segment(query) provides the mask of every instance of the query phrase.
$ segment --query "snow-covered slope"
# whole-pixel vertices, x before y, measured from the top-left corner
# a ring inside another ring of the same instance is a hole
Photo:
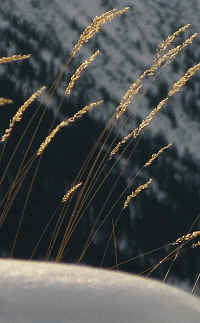
[[[0,260],[0,323],[123,323],[199,323],[200,311],[200,301],[190,294],[150,279],[141,278],[140,276],[125,274],[117,272],[83,266],[54,264],[50,263],[9,260]]]

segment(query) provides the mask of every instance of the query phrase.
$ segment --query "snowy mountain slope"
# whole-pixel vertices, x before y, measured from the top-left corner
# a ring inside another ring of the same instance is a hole
[[[106,89],[114,102],[118,102],[129,86],[145,68],[150,65],[157,46],[164,39],[182,25],[191,23],[191,32],[198,31],[199,20],[195,13],[199,2],[194,1],[192,6],[183,1],[180,3],[175,0],[171,1],[169,5],[164,5],[165,1],[143,1],[133,2],[129,11],[122,17],[117,18],[103,28],[103,32],[98,33],[96,45],[102,53],[102,57],[97,60],[92,69],[92,74],[96,87],[96,96],[102,87]],[[114,7],[121,8],[121,1],[111,2],[102,6],[101,2],[90,5],[90,1],[84,1],[80,3],[75,1],[53,1],[48,6],[46,2],[32,1],[19,1],[11,0],[2,5],[3,20],[13,14],[19,23],[27,23],[40,35],[46,34],[52,42],[58,43],[61,47],[60,57],[65,55],[66,59],[69,51],[78,39],[81,31],[88,25],[92,18]],[[151,129],[154,135],[164,131],[167,142],[173,141],[182,158],[186,149],[199,160],[198,144],[199,122],[195,119],[188,118],[189,111],[184,110],[180,97],[190,97],[190,89],[181,95],[171,100],[166,108],[175,120],[176,128],[168,122],[168,114],[158,116],[157,122],[153,123]],[[184,73],[189,64],[184,64],[187,51],[177,58],[175,74],[171,65],[162,73],[160,83],[166,83],[166,88],[170,89],[174,81],[178,80]],[[137,99],[136,107],[132,106],[130,110],[137,116],[143,119],[149,110],[147,97]],[[191,65],[198,62],[199,44],[197,38],[189,51],[193,56],[193,61],[189,61]],[[49,63],[54,64],[55,56],[49,59],[51,49],[47,49],[50,53],[46,56],[46,50],[41,47],[38,54]],[[81,52],[87,58],[91,52],[90,46],[84,46]],[[194,113],[198,115],[198,90],[193,94],[193,99],[196,103],[197,107]],[[158,96],[158,85],[152,84],[152,96]],[[96,111],[100,119],[106,111]],[[2,33],[6,32],[5,26],[2,22],[1,29]],[[133,119],[132,124],[127,127],[127,131],[133,127]],[[184,147],[181,139],[184,132]],[[102,118],[107,121],[107,114]],[[74,21],[76,28],[71,27]],[[192,133],[187,129],[193,129]],[[187,110],[191,109],[189,108],[187,103]],[[62,63],[60,59],[60,68]]]
[[[51,107],[61,120],[80,106],[80,99],[86,104],[102,97],[106,100],[104,107],[94,110],[90,115],[91,124],[84,126],[90,133],[81,144],[84,150],[88,149],[87,142],[96,135],[96,129],[104,124],[130,85],[151,63],[158,44],[183,25],[191,22],[191,28],[177,40],[183,41],[191,34],[199,31],[199,2],[176,1],[140,0],[131,3],[131,8],[127,13],[108,24],[85,46],[81,50],[64,76]],[[199,74],[197,73],[182,91],[169,100],[167,105],[157,116],[144,136],[144,140],[127,164],[126,170],[120,183],[120,188],[131,179],[137,170],[150,155],[169,142],[173,142],[173,147],[155,166],[143,173],[143,177],[153,177],[152,189],[144,193],[148,202],[142,203],[139,198],[129,209],[132,231],[126,244],[129,257],[135,252],[159,246],[186,232],[199,211],[199,189],[200,185],[199,168],[200,153],[199,148]],[[122,8],[122,1],[82,1],[74,0],[68,1],[54,0],[50,2],[44,1],[9,0],[1,4],[0,21],[0,30],[2,37],[0,47],[2,57],[18,53],[33,53],[32,58],[27,62],[9,65],[0,66],[1,86],[1,95],[16,99],[16,107],[43,84],[50,85],[65,62],[73,46],[86,26],[92,21],[93,17],[113,8]],[[35,194],[29,208],[30,218],[27,233],[23,238],[29,240],[29,228],[35,227],[31,222],[36,214],[38,221],[52,210],[53,206],[46,210],[44,206],[49,205],[55,194],[59,195],[66,181],[69,185],[75,176],[71,171],[75,164],[80,158],[79,153],[69,154],[75,145],[72,139],[85,136],[85,132],[81,131],[76,135],[66,131],[63,142],[52,144],[51,164],[46,167],[47,172]],[[160,100],[166,95],[172,84],[182,76],[188,68],[199,62],[199,38],[197,37],[193,44],[181,53],[172,64],[160,73],[157,80],[147,80],[144,95],[137,95],[134,105],[128,107],[131,118],[126,127],[117,126],[115,131],[119,136],[127,134],[129,130],[134,128]],[[75,69],[81,62],[98,48],[101,54],[77,83],[71,98],[65,100],[62,110],[58,112],[58,102],[64,91],[64,85]],[[193,262],[187,259],[186,269],[182,270],[183,264],[177,264],[177,274],[185,279],[192,273],[193,281],[200,264],[195,249],[191,255]],[[110,180],[98,201],[91,206],[90,214],[99,210],[112,184]],[[8,122],[13,109],[2,110],[0,129],[1,133]],[[129,226],[125,221],[121,226],[121,234],[126,237]],[[23,197],[13,211],[13,218],[20,213]],[[59,163],[60,174],[52,175],[54,166]],[[7,250],[9,243],[5,244],[8,228],[4,233],[6,238],[2,238],[2,244]],[[117,186],[112,201],[120,194]],[[112,174],[115,179],[118,169]],[[107,165],[104,176],[111,165]],[[66,141],[69,146],[66,151]],[[105,233],[110,230],[105,227]],[[25,255],[30,254],[26,249]],[[128,1],[123,6],[129,5]],[[59,154],[63,154],[62,159]]]
[[[104,26],[104,32],[97,34],[98,44],[103,56],[99,61],[97,58],[97,64],[93,69],[92,77],[95,79],[95,83],[97,87],[96,92],[103,87],[108,91],[114,102],[118,102],[129,86],[144,69],[146,66],[150,65],[157,45],[171,33],[177,29],[183,24],[192,23],[192,30],[197,30],[198,26],[198,21],[195,15],[195,7],[185,4],[177,5],[176,0],[172,6],[163,5],[162,1],[148,1],[138,1],[132,5],[130,10],[125,17],[118,17],[108,26]],[[19,23],[27,23],[32,26],[39,35],[47,34],[48,29],[51,33],[51,42],[55,41],[61,46],[62,52],[60,55],[67,54],[75,41],[79,38],[80,32],[90,22],[92,17],[101,13],[108,8],[93,3],[90,7],[90,2],[84,1],[77,5],[76,1],[66,3],[66,1],[52,1],[49,6],[45,3],[26,1],[8,1],[2,8],[4,17],[13,14]],[[186,149],[199,160],[198,146],[199,142],[198,138],[199,128],[198,120],[188,120],[188,114],[180,103],[180,95],[178,99],[172,99],[166,108],[173,117],[176,123],[176,128],[168,122],[168,114],[159,116],[156,125],[152,124],[151,131],[156,135],[165,128],[164,136],[168,142],[174,142],[179,152],[181,157]],[[184,62],[184,52],[178,60],[178,73],[172,73],[172,68],[170,65],[166,72],[162,73],[161,82],[166,83],[166,87],[170,88],[175,80],[182,76],[187,68],[180,62]],[[147,113],[148,99],[140,97],[137,101],[137,107],[131,107],[130,110],[134,112],[134,116],[138,116],[143,119]],[[39,50],[43,60],[54,63],[55,58],[52,56],[51,61],[46,53],[46,49],[41,48]],[[194,54],[193,64],[199,52],[197,40],[190,51]],[[86,46],[81,52],[86,58],[90,53],[90,48]],[[154,96],[158,95],[157,85],[153,86],[152,92]],[[198,93],[193,94],[193,99],[198,104]],[[120,7],[120,1],[115,1],[114,6]],[[70,27],[74,20],[76,24],[76,28]],[[185,94],[186,98],[190,95],[189,89]],[[5,25],[2,24],[1,31],[3,34]],[[184,147],[181,139],[184,132]],[[98,116],[106,113],[97,111]],[[133,120],[132,124],[127,127],[128,130],[133,127]],[[103,120],[107,120],[107,115],[105,115]],[[185,14],[178,15],[184,10]],[[197,110],[193,113],[198,114],[198,105]],[[89,8],[86,13],[84,8]],[[175,103],[177,108],[172,108]],[[192,134],[188,129],[193,129]],[[161,26],[158,31],[157,25]],[[103,69],[98,67],[103,66]],[[179,17],[177,21],[177,14]]]
[[[66,322],[71,323],[130,323],[198,323],[200,314],[200,303],[198,299],[191,295],[178,289],[150,279],[145,279],[135,275],[130,275],[117,272],[69,264],[65,265],[37,262],[6,260],[4,259],[0,261],[0,323],[62,323]]]

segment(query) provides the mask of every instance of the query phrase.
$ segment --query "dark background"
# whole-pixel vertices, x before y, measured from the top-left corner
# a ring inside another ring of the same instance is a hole
[[[198,38],[187,48],[164,70],[158,73],[156,80],[148,79],[145,84],[144,91],[135,98],[135,102],[122,119],[114,128],[105,145],[89,181],[91,183],[95,176],[95,171],[102,161],[101,173],[85,203],[86,208],[64,252],[62,262],[77,262],[97,217],[100,211],[99,223],[109,215],[88,249],[81,262],[89,265],[110,267],[116,264],[114,237],[103,259],[104,251],[115,221],[119,215],[127,195],[152,177],[154,183],[139,195],[122,214],[114,233],[117,241],[117,264],[133,257],[139,258],[117,267],[122,270],[141,273],[175,249],[166,245],[187,232],[199,213],[199,159],[199,76],[197,72],[180,93],[174,96],[136,142],[131,142],[121,159],[108,160],[108,152],[121,138],[138,125],[158,102],[165,97],[172,86],[185,72],[190,67],[198,63],[199,51]],[[198,2],[194,1],[192,6],[185,1],[172,1],[168,4],[164,1],[143,1],[129,4],[130,10],[103,27],[99,33],[83,47],[65,72],[50,104],[46,109],[47,95],[41,97],[41,107],[38,100],[28,108],[21,122],[16,125],[8,141],[1,163],[1,175],[5,170],[6,166],[28,122],[35,116],[18,149],[6,176],[0,188],[0,195],[3,199],[14,178],[40,117],[45,113],[27,157],[27,162],[34,153],[48,133],[51,126],[72,115],[87,104],[103,98],[105,103],[70,126],[61,130],[46,150],[40,162],[34,162],[9,210],[8,215],[1,228],[0,241],[1,256],[10,256],[18,226],[22,215],[26,197],[36,168],[39,164],[38,170],[25,211],[16,245],[12,256],[29,259],[47,223],[55,210],[55,216],[33,257],[35,259],[44,259],[62,207],[60,201],[65,191],[71,187],[88,154],[97,142],[108,121],[128,88],[151,63],[157,47],[161,41],[187,23],[191,23],[191,28],[174,41],[174,45],[181,43],[194,32],[198,32]],[[0,130],[2,134],[20,105],[31,95],[43,85],[47,85],[48,90],[69,56],[70,52],[86,26],[90,23],[94,17],[114,8],[122,8],[121,1],[81,1],[51,1],[51,4],[37,1],[9,1],[1,5],[0,20],[1,42],[0,46],[1,56],[31,53],[32,57],[28,60],[0,65],[0,96],[13,99],[14,103],[1,107]],[[192,286],[199,271],[199,248],[192,249],[190,244],[182,250],[171,269],[168,281],[176,284],[183,281]],[[78,81],[71,95],[64,99],[60,110],[59,106],[67,83],[77,67],[99,48],[102,54],[91,64]],[[51,257],[54,261],[66,227],[79,195],[75,193],[68,209]],[[174,145],[133,181],[134,176],[151,155],[170,142]],[[109,131],[99,140],[95,154],[83,173],[82,180],[84,182]],[[155,277],[162,280],[171,264],[170,260],[151,274]],[[110,174],[93,200],[93,195],[110,170]],[[150,255],[143,256],[144,252],[163,247]],[[128,184],[130,188],[118,199]],[[197,220],[193,230],[198,230],[199,224]],[[1,205],[2,215],[5,205]],[[129,122],[123,124],[127,117]]]

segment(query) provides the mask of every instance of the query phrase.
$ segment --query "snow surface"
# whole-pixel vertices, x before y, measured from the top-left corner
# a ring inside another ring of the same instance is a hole
[[[179,289],[172,287],[160,282],[135,275],[122,273],[114,271],[69,264],[61,264],[27,261],[9,259],[0,259],[0,323],[103,323],[195,323],[200,322],[200,301],[194,296]]]

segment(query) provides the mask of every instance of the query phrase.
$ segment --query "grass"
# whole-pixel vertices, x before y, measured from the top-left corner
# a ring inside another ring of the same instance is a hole
[[[129,191],[144,170],[155,162],[163,152],[171,147],[171,143],[162,147],[157,151],[152,153],[135,175],[130,181],[132,183],[120,190],[117,200],[112,199],[112,193],[122,173],[116,178],[112,178],[112,172],[123,157],[130,144],[134,143],[135,150],[144,134],[145,128],[151,125],[152,121],[163,107],[167,104],[169,99],[182,89],[182,88],[200,68],[200,64],[195,65],[187,70],[185,74],[174,84],[165,98],[160,101],[137,127],[120,140],[115,136],[114,129],[119,126],[119,121],[135,98],[143,89],[143,80],[151,77],[153,81],[162,69],[172,62],[183,49],[190,45],[197,36],[196,32],[181,44],[168,50],[168,47],[173,45],[173,40],[191,26],[189,24],[182,27],[160,44],[154,57],[152,65],[141,74],[138,78],[129,88],[114,111],[113,115],[97,138],[93,140],[94,144],[88,155],[84,159],[81,167],[72,180],[72,186],[67,188],[60,197],[56,207],[45,226],[41,228],[41,233],[27,258],[34,258],[41,247],[41,240],[49,241],[47,249],[43,259],[48,260],[52,259],[57,262],[64,260],[68,261],[68,248],[77,248],[71,242],[73,236],[80,226],[88,226],[87,237],[81,252],[76,260],[77,263],[83,262],[90,246],[110,216],[111,232],[106,229],[107,237],[106,247],[100,264],[103,265],[109,246],[113,240],[114,263],[110,268],[120,269],[123,264],[132,262],[141,256],[136,256],[124,261],[119,262],[119,248],[117,238],[118,224],[125,212],[136,197],[145,189],[151,190],[152,177],[139,185],[128,194]],[[0,180],[2,187],[1,211],[0,222],[1,230],[5,226],[7,219],[15,206],[16,201],[24,187],[25,193],[23,197],[23,206],[20,219],[11,219],[15,224],[15,235],[8,238],[12,240],[9,257],[14,257],[21,233],[23,238],[23,233],[22,229],[29,203],[35,183],[39,177],[41,165],[47,158],[52,146],[57,144],[57,137],[61,131],[61,136],[65,136],[64,128],[70,127],[69,132],[73,131],[73,125],[78,133],[80,124],[75,128],[77,119],[84,118],[90,110],[103,107],[103,98],[81,107],[79,111],[68,117],[56,125],[54,119],[49,123],[48,114],[48,107],[63,76],[70,67],[72,60],[84,45],[99,32],[104,24],[127,12],[129,8],[127,7],[121,10],[114,9],[94,19],[92,23],[84,30],[71,52],[69,58],[53,84],[48,90],[46,86],[41,87],[21,106],[16,111],[5,128],[1,138],[1,152],[0,159],[3,171]],[[172,251],[158,262],[146,270],[149,276],[163,264],[169,264],[163,280],[166,281],[173,265],[185,247],[192,242],[191,248],[197,247],[200,242],[193,239],[198,239],[199,233],[192,230],[195,223],[193,223],[190,230],[182,237],[175,241],[142,255],[143,256],[152,254],[168,247],[173,247]],[[61,108],[66,97],[68,98],[84,72],[100,53],[99,49],[77,68],[66,87],[58,109]],[[105,196],[105,200],[99,207],[99,214],[93,214],[92,225],[89,225],[90,220],[84,220],[97,195],[101,189],[105,187],[105,183],[108,179],[111,185]],[[31,54],[0,58],[0,64],[9,64],[15,61],[31,59]],[[31,109],[31,104],[46,92],[48,93],[48,102],[44,108],[40,102],[37,108]],[[39,132],[42,125],[48,123],[48,130],[45,138],[41,138]],[[6,105],[12,103],[12,99],[1,97],[0,105]],[[8,181],[10,168],[15,174],[12,179]],[[54,172],[59,172],[59,164],[53,166]],[[23,122],[24,117],[26,122],[22,124],[22,128],[17,128],[17,123]],[[199,275],[192,288],[194,293],[198,281]],[[125,126],[127,119],[123,119],[122,126]],[[48,205],[43,205],[42,208],[50,209]],[[8,145],[12,145],[12,141],[14,141],[13,147],[8,149]],[[26,135],[30,129],[31,136]],[[111,215],[113,210],[115,217]],[[20,145],[23,149],[21,154]]]

